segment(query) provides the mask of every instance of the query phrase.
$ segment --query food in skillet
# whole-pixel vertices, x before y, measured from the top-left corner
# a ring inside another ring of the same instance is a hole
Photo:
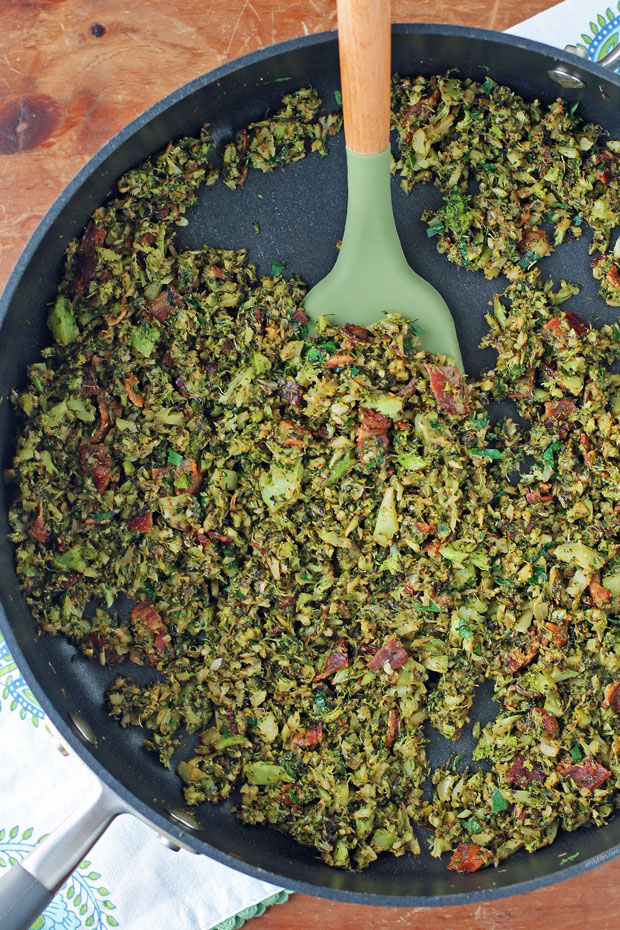
[[[589,224],[594,230],[594,266],[605,300],[616,306],[620,274],[609,236],[618,216],[618,144],[557,102],[548,108],[526,103],[506,87],[449,78],[394,80],[394,120],[400,142],[395,167],[406,186],[433,179],[443,192],[443,207],[425,219],[446,257],[493,277],[505,272],[511,282],[493,304],[485,343],[499,352],[495,369],[466,385],[448,359],[423,352],[415,326],[389,313],[371,330],[320,321],[309,339],[301,303],[306,287],[274,262],[273,274],[259,279],[244,250],[176,250],[174,234],[201,186],[216,183],[208,133],[180,141],[121,179],[116,197],[96,211],[79,241],[73,242],[49,324],[56,341],[30,369],[27,388],[14,399],[23,419],[12,473],[17,490],[11,517],[21,587],[43,632],[68,636],[88,658],[120,668],[108,696],[110,711],[124,725],[142,725],[164,765],[177,764],[188,803],[216,802],[239,790],[236,813],[246,823],[269,823],[315,849],[331,865],[363,868],[385,850],[420,852],[416,827],[431,826],[433,856],[452,850],[448,868],[470,873],[523,847],[531,851],[552,842],[558,829],[608,821],[618,799],[620,699],[620,377],[609,370],[620,355],[620,325],[592,328],[562,304],[578,287],[542,281],[536,261]],[[338,116],[320,117],[317,94],[307,89],[284,98],[282,111],[240,133],[224,152],[223,180],[232,188],[250,182],[248,169],[288,165],[312,148],[325,154],[326,137],[338,128]],[[479,769],[452,763],[430,774],[425,749],[430,727],[455,740],[467,725],[475,689],[491,678],[500,711],[487,726],[473,723]],[[490,418],[489,401],[511,397],[527,425]],[[131,676],[131,662],[159,670],[155,683],[140,686]],[[183,730],[199,734],[195,749],[180,760],[173,753]],[[432,801],[422,795],[429,773],[435,787]]]

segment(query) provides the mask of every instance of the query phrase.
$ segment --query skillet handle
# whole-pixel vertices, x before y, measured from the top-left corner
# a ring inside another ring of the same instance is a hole
[[[51,901],[57,891],[116,816],[128,810],[117,797],[103,785],[98,786],[81,806],[19,863],[12,867],[0,881],[0,930],[29,930],[33,923]]]

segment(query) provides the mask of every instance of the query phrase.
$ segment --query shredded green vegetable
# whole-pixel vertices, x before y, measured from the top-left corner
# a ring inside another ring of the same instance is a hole
[[[267,823],[310,845],[331,865],[361,869],[382,853],[420,852],[415,826],[432,827],[431,854],[453,851],[449,868],[469,873],[523,848],[532,851],[553,841],[559,829],[606,823],[615,809],[620,785],[620,377],[609,368],[620,356],[617,325],[595,329],[561,305],[579,289],[541,280],[537,260],[590,225],[603,296],[615,306],[617,265],[607,246],[618,212],[617,158],[620,146],[558,102],[546,109],[487,79],[481,84],[449,78],[394,79],[393,112],[401,147],[394,167],[406,187],[432,178],[444,192],[443,205],[426,219],[441,253],[474,271],[510,279],[489,310],[485,345],[498,353],[494,370],[465,382],[449,359],[422,350],[419,330],[390,312],[374,327],[334,326],[321,317],[308,337],[303,283],[274,258],[271,276],[258,277],[244,250],[175,248],[175,231],[201,185],[216,184],[209,133],[182,140],[121,178],[117,191],[68,250],[65,273],[48,319],[54,342],[29,369],[27,387],[13,399],[21,420],[13,468],[12,538],[23,592],[43,632],[65,635],[93,661],[122,667],[107,696],[110,712],[124,726],[144,726],[147,745],[182,776],[187,804],[219,801],[235,792],[237,816],[248,823]],[[321,115],[317,93],[308,89],[285,96],[281,111],[241,132],[224,150],[223,181],[233,188],[249,183],[249,169],[273,170],[326,147],[326,138],[340,127],[339,114]],[[430,773],[425,749],[430,727],[455,740],[467,726],[474,693],[483,680],[491,679],[500,711],[478,734],[473,765],[458,771],[454,762]],[[512,398],[528,427],[489,417],[488,401]],[[131,663],[157,667],[158,680],[144,687],[131,678]],[[178,739],[183,730],[199,734],[189,757],[179,758]],[[432,802],[422,798],[428,776],[435,786]]]

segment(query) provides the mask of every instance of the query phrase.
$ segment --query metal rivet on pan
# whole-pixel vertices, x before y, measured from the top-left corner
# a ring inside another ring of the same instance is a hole
[[[68,716],[72,724],[74,729],[81,738],[86,742],[92,745],[97,745],[97,740],[94,732],[91,726],[79,712],[69,712]]]
[[[170,809],[168,812],[170,818],[176,821],[185,827],[192,830],[201,830],[202,828],[199,822],[190,812],[180,809]]]
[[[585,87],[585,82],[577,75],[569,71],[563,67],[558,67],[554,69],[548,70],[548,76],[555,82],[564,88],[569,89],[580,89]]]
[[[181,847],[173,841],[168,837],[163,834],[159,834],[158,837],[159,842],[164,846],[169,849],[176,852],[180,851]]]

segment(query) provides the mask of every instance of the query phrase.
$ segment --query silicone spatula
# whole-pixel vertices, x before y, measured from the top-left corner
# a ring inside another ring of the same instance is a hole
[[[390,144],[391,38],[390,0],[337,0],[338,33],[348,184],[346,224],[338,257],[333,270],[307,294],[304,306],[311,319],[323,314],[333,322],[367,326],[379,320],[384,311],[397,312],[416,322],[423,331],[421,338],[425,350],[450,355],[462,372],[463,368],[454,322],[446,303],[434,287],[411,269],[404,256],[394,219],[390,187]]]

